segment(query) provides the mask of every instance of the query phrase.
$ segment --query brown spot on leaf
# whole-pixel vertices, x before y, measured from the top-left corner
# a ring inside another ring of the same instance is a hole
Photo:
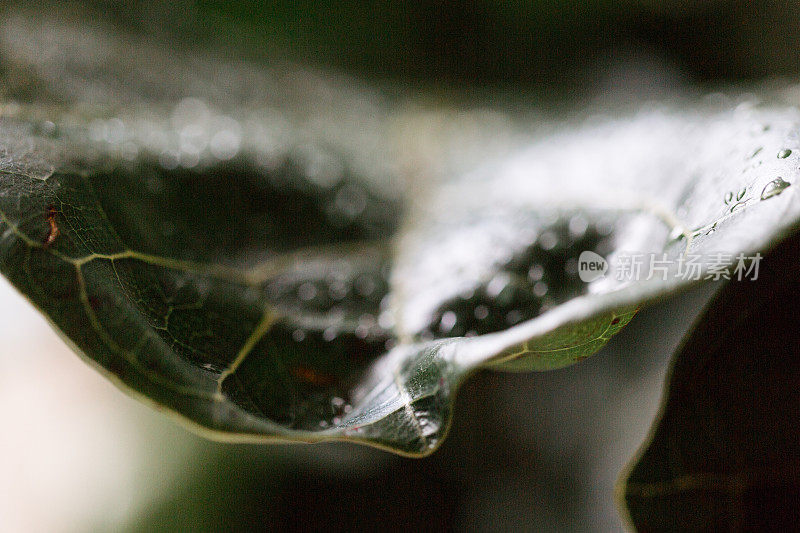
[[[45,239],[43,245],[48,248],[56,239],[60,235],[60,231],[57,224],[56,219],[57,210],[54,206],[50,205],[47,210],[47,214],[46,219],[48,223],[49,227],[48,233]]]
[[[337,381],[336,377],[328,374],[318,372],[311,368],[303,365],[299,365],[290,369],[293,376],[307,383],[317,386],[328,386],[333,385]]]

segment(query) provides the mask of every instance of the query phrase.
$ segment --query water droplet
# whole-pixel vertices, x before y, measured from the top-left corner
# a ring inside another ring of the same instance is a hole
[[[489,314],[489,311],[487,306],[483,305],[478,305],[474,310],[474,314],[475,318],[479,320],[483,320],[487,318]]]
[[[394,317],[390,311],[387,310],[382,312],[378,316],[378,325],[382,328],[386,330],[391,330],[394,326]]]
[[[779,151],[777,155],[778,158],[783,159],[787,158],[792,152],[792,150],[788,149],[784,149],[780,151]]]
[[[300,285],[298,289],[298,295],[301,300],[305,301],[309,301],[313,299],[317,294],[317,289],[312,282],[307,282]]]
[[[545,231],[539,238],[539,243],[542,249],[547,250],[552,250],[558,243],[558,239],[554,232],[549,231]]]
[[[305,339],[306,335],[304,331],[300,329],[293,330],[292,337],[296,342],[300,342]]]
[[[573,257],[567,259],[564,265],[564,270],[566,274],[570,275],[574,275],[578,273],[578,259]]]
[[[571,217],[568,224],[568,228],[571,234],[575,237],[579,237],[583,236],[586,232],[588,228],[588,222],[584,216],[578,214]]]
[[[105,140],[111,144],[120,144],[125,138],[126,131],[124,123],[119,118],[114,118],[106,121]]]
[[[488,296],[495,298],[504,290],[509,283],[510,279],[508,275],[504,273],[500,273],[495,276],[492,279],[488,284],[486,290]]]
[[[728,192],[727,192],[724,198],[724,202],[726,205],[730,203],[733,199],[733,193],[734,192],[730,191]]]
[[[548,287],[546,283],[542,281],[538,281],[540,282],[535,283],[533,287],[533,291],[535,295],[541,297],[548,293]]]
[[[354,332],[355,336],[361,339],[365,339],[369,334],[369,329],[367,326],[363,325],[359,325],[355,328]]]
[[[544,269],[542,265],[536,264],[529,269],[528,276],[531,281],[537,281],[541,280],[544,274]]]
[[[669,236],[670,241],[673,241],[681,238],[684,236],[685,228],[682,226],[676,226],[672,228],[672,229]]]
[[[242,133],[240,124],[235,120],[229,117],[221,117],[218,124],[216,125],[217,131],[211,138],[208,146],[213,156],[219,160],[228,160],[234,157],[239,152],[242,141]]]
[[[363,191],[353,186],[348,185],[343,187],[336,195],[334,202],[335,208],[341,213],[350,218],[354,218],[362,213],[366,207],[367,203],[367,197]]]
[[[40,127],[42,134],[46,136],[53,136],[56,132],[56,125],[51,121],[44,121]]]
[[[331,400],[331,404],[334,408],[339,409],[343,408],[346,402],[342,398],[338,397],[332,397]]]
[[[451,331],[455,326],[457,322],[457,315],[452,311],[446,311],[442,316],[440,322],[440,330],[445,333]]]
[[[363,296],[367,296],[371,295],[375,291],[377,287],[377,283],[375,279],[369,276],[363,275],[358,277],[355,281],[355,287],[357,292]]]
[[[337,336],[337,332],[335,328],[333,327],[327,327],[323,332],[322,336],[324,340],[329,342],[334,340]]]
[[[759,147],[755,149],[750,156],[751,159],[757,156],[763,149],[763,147]]]
[[[348,290],[347,286],[344,282],[338,281],[332,281],[328,287],[328,292],[331,298],[335,300],[341,300],[345,298],[348,294]]]
[[[785,189],[791,185],[791,184],[779,177],[767,184],[763,189],[760,198],[761,200],[765,200],[778,195],[782,193]]]
[[[358,318],[359,325],[369,328],[374,326],[378,323],[375,318],[372,314],[366,313],[362,315]]]
[[[159,163],[164,169],[171,170],[177,168],[180,162],[179,155],[178,153],[173,151],[165,150],[159,156]]]
[[[506,314],[506,322],[511,325],[518,323],[523,317],[522,313],[518,310],[512,310]]]
[[[739,201],[745,196],[746,192],[746,188],[742,188],[739,192],[736,197],[736,200]]]

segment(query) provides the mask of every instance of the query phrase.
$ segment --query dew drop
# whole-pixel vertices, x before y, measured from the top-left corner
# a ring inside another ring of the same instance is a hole
[[[500,295],[500,294],[508,285],[510,281],[509,276],[504,273],[500,273],[492,278],[492,279],[487,286],[486,291],[489,296],[494,298]]]
[[[179,155],[178,153],[173,151],[165,150],[160,154],[158,159],[160,164],[163,168],[167,170],[171,170],[177,168],[180,162]]]
[[[367,326],[363,325],[358,325],[355,329],[354,333],[357,338],[362,339],[366,339],[369,334],[369,329]]]
[[[317,294],[317,289],[312,282],[306,282],[301,285],[298,289],[298,295],[301,300],[305,301],[309,301],[313,299]]]
[[[344,186],[337,194],[334,201],[334,205],[337,210],[349,218],[354,218],[362,213],[366,207],[367,202],[367,198],[363,191],[353,186]]]
[[[669,236],[670,241],[673,241],[679,239],[683,237],[685,232],[685,228],[681,226],[676,226],[672,228],[672,229]]]
[[[331,298],[335,300],[341,300],[345,298],[348,293],[348,289],[346,284],[340,281],[332,281],[328,287],[328,292]]]
[[[554,232],[549,231],[545,231],[539,238],[539,243],[542,249],[547,250],[552,250],[558,243],[558,239]]]
[[[292,336],[293,340],[297,342],[300,342],[304,340],[306,336],[305,332],[301,329],[297,329],[293,331]]]
[[[726,205],[730,203],[733,199],[733,193],[734,192],[730,191],[726,193],[724,200],[724,202]]]
[[[586,232],[588,228],[588,222],[584,216],[578,214],[571,217],[568,224],[568,228],[571,234],[575,237],[582,237]]]
[[[440,330],[445,333],[450,332],[455,326],[457,322],[457,315],[452,311],[446,311],[442,316],[440,322]]]
[[[476,319],[481,320],[486,319],[489,315],[489,310],[487,306],[483,305],[478,305],[474,310],[474,315]]]
[[[578,259],[573,257],[569,257],[566,261],[564,265],[564,270],[566,274],[571,275],[576,275],[578,272]]]
[[[227,119],[225,126],[214,134],[209,143],[209,148],[213,156],[219,160],[228,160],[233,158],[239,152],[241,141],[241,129],[237,122],[232,119]]]
[[[512,310],[507,313],[505,318],[507,323],[511,325],[515,324],[521,321],[523,316],[519,310]]]
[[[375,326],[377,322],[375,317],[372,314],[366,313],[362,315],[358,318],[359,325],[369,328]]]
[[[377,283],[374,278],[367,276],[363,275],[358,277],[355,281],[355,287],[357,292],[363,296],[368,296],[375,292],[377,288]]]
[[[332,406],[337,409],[342,409],[346,402],[342,398],[338,397],[332,397],[330,401]]]
[[[544,269],[542,265],[536,264],[531,267],[528,273],[528,276],[531,281],[537,281],[541,280],[544,274]]]
[[[382,312],[378,316],[378,325],[382,328],[386,330],[391,330],[394,326],[394,318],[391,312],[387,310]]]
[[[792,150],[788,149],[784,149],[780,151],[779,151],[777,155],[778,158],[783,159],[787,158],[792,152]]]
[[[766,200],[782,193],[785,189],[791,185],[791,184],[779,177],[767,184],[763,189],[760,198],[762,200]]]
[[[46,136],[54,136],[56,132],[56,124],[51,121],[44,121],[41,125],[41,133]]]
[[[548,287],[546,283],[542,281],[538,281],[540,282],[535,283],[533,287],[533,291],[535,295],[541,297],[548,293]]]

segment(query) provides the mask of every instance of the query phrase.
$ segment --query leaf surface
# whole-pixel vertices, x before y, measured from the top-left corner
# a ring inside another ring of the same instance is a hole
[[[632,114],[530,129],[501,111],[431,111],[342,79],[290,66],[234,65],[179,51],[169,55],[145,43],[49,24],[45,32],[23,18],[7,17],[0,33],[0,51],[16,101],[4,100],[0,126],[0,271],[44,313],[76,351],[125,388],[220,438],[252,441],[345,439],[419,456],[432,452],[446,433],[454,391],[474,369],[541,370],[566,366],[591,355],[630,320],[638,306],[694,282],[676,275],[680,254],[720,255],[718,264],[733,265],[739,253],[753,254],[793,230],[800,208],[796,193],[799,112],[788,104],[761,105],[741,100],[667,104]],[[578,277],[578,257],[590,249],[619,267],[628,253],[656,254],[669,265],[662,278],[644,271],[634,280],[609,274],[586,284]],[[711,263],[703,262],[697,277],[708,276]]]

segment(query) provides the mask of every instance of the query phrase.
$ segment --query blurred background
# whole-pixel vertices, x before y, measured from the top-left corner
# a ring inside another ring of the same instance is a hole
[[[352,444],[250,446],[209,442],[193,434],[164,415],[128,397],[71,352],[41,316],[4,279],[0,278],[0,412],[5,424],[0,437],[0,509],[4,532],[156,531],[344,530],[362,529],[447,530],[619,531],[623,528],[614,503],[614,480],[645,437],[657,409],[669,357],[714,288],[705,286],[642,312],[598,354],[566,370],[532,374],[480,372],[459,392],[451,434],[437,452],[426,459],[408,459]]]
[[[5,531],[38,532],[290,529],[378,527],[449,530],[617,531],[623,527],[613,501],[614,480],[644,438],[657,408],[668,359],[713,289],[702,287],[643,311],[602,352],[572,368],[541,374],[478,373],[460,392],[451,434],[437,454],[422,460],[403,459],[383,452],[348,444],[273,446],[224,445],[201,440],[158,412],[125,396],[70,351],[35,310],[0,278],[0,444],[0,513]],[[277,56],[348,73],[371,83],[426,93],[456,103],[474,98],[549,110],[596,108],[615,101],[638,106],[650,99],[744,85],[778,77],[796,79],[800,66],[800,3],[774,0],[627,0],[502,2],[498,0],[386,2],[118,1],[58,2],[79,20],[103,21],[116,31],[175,41],[231,59],[266,63]],[[31,17],[50,12],[56,4],[5,1],[0,10],[21,8]]]

